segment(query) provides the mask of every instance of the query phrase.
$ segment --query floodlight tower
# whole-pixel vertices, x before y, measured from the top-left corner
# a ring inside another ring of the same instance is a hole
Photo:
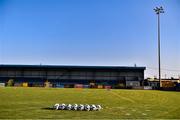
[[[164,11],[164,10],[162,6],[160,7],[156,7],[154,10],[158,17],[158,62],[159,76],[159,89],[161,86],[161,62],[160,49],[160,14],[165,12]]]

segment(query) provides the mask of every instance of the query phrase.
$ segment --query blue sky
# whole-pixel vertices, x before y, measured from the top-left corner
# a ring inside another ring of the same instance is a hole
[[[107,65],[132,66],[136,63],[139,66],[146,66],[147,68],[145,76],[151,77],[158,74],[157,67],[157,17],[152,9],[157,6],[163,6],[166,13],[161,15],[161,43],[162,65],[163,71],[162,76],[171,77],[169,76],[177,77],[180,73],[180,4],[180,0],[0,0],[0,64],[32,64],[73,65]]]

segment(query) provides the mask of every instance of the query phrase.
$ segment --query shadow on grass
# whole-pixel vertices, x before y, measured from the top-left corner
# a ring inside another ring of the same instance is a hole
[[[55,110],[53,108],[47,107],[46,108],[42,108],[40,109],[47,110]]]
[[[81,110],[67,110],[67,109],[65,109],[63,111],[73,111],[73,112],[96,112],[91,110],[91,111],[85,111],[85,110],[83,110],[81,111]],[[58,111],[53,108],[50,107],[46,107],[46,108],[41,108],[42,110],[55,110],[55,111]],[[62,111],[62,110],[61,110]]]

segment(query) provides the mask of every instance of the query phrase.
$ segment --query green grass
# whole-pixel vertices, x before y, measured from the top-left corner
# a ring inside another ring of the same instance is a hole
[[[45,88],[23,88],[7,87],[5,88],[0,88],[0,119],[6,118],[7,119],[15,118],[18,119],[38,119],[36,118],[42,119],[46,118],[49,119],[53,118],[56,119],[60,118],[71,119],[114,119],[118,118],[121,119],[138,118],[142,119],[146,118],[151,119],[158,118],[176,119],[180,119],[180,92],[173,92],[142,90],[112,90],[108,91],[104,89],[67,89]],[[68,103],[75,104],[73,103],[81,104],[79,103],[86,104],[84,103],[91,104],[100,104],[105,108],[101,111],[89,111],[91,112],[83,111],[61,111],[51,110],[45,109],[52,106],[56,103]]]

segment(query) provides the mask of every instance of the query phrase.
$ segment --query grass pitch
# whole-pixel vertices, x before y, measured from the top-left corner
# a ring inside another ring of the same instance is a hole
[[[176,119],[180,119],[180,92],[171,92],[147,90],[110,90],[110,91],[103,89],[71,89],[43,88],[22,88],[8,87],[6,88],[0,88],[0,119],[6,118],[7,119],[14,119],[12,118],[21,119],[45,119],[43,118],[50,119],[52,118],[57,119],[61,118],[68,119],[127,119],[133,119],[138,118],[142,119],[146,118],[151,119],[157,118]],[[73,103],[82,104],[101,104],[104,109],[100,111],[73,111],[49,110],[48,108],[53,106],[56,103],[68,103],[75,104]]]

